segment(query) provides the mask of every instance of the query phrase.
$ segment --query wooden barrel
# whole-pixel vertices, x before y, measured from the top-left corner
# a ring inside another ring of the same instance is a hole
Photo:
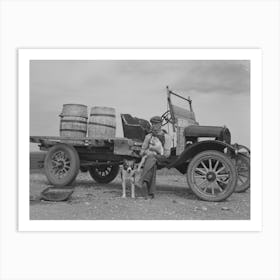
[[[62,137],[66,137],[79,138],[86,137],[87,133],[87,123],[88,115],[87,106],[79,104],[64,104],[63,107],[62,112],[60,115],[61,118],[60,123],[60,136]]]
[[[94,138],[95,137],[114,138],[116,134],[116,113],[114,108],[106,107],[92,107],[90,112],[90,116],[88,126],[88,137]]]

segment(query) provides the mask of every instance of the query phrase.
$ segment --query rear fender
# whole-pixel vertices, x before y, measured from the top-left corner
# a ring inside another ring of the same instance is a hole
[[[186,147],[185,149],[177,159],[169,165],[166,167],[170,168],[174,167],[184,174],[186,173],[187,165],[191,160],[191,159],[199,153],[208,150],[214,150],[219,151],[223,153],[227,153],[232,157],[236,155],[237,150],[231,145],[224,142],[219,141],[215,140],[205,140],[207,141],[203,141],[192,144]]]

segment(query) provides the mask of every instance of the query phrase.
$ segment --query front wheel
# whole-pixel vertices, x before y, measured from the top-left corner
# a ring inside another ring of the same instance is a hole
[[[190,188],[195,195],[199,198],[207,201],[218,202],[224,200],[230,196],[233,192],[235,188],[237,180],[237,173],[234,165],[230,159],[224,154],[218,151],[212,150],[208,150],[210,151],[205,151],[198,154],[193,158],[189,164],[187,171],[187,181]]]
[[[51,148],[48,152],[45,158],[44,164],[45,170],[46,175],[49,182],[55,186],[61,186],[59,187],[70,185],[75,179],[79,171],[80,165],[80,161],[79,156],[75,148],[69,145],[63,144],[57,144]]]
[[[108,183],[114,180],[118,174],[119,170],[119,166],[117,165],[103,165],[99,166],[93,166],[89,168],[89,171],[91,176],[95,181],[99,183],[104,184]]]
[[[250,188],[250,158],[246,155],[242,154],[238,154],[235,162],[238,176],[235,191],[236,192],[241,193],[239,192],[244,192],[248,189]]]

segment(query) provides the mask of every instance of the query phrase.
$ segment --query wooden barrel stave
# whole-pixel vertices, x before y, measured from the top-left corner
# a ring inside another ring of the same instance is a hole
[[[62,112],[60,116],[61,117],[60,126],[60,136],[65,137],[79,138],[86,137],[87,133],[87,106],[79,104],[65,104],[64,103]]]
[[[60,116],[73,116],[82,117],[87,119],[88,117],[88,110],[86,105],[80,104],[64,104],[63,107],[62,112]]]
[[[116,113],[114,108],[106,107],[92,107],[90,113],[89,121],[88,126],[88,137],[92,138],[96,137],[113,138],[115,137],[116,133]]]

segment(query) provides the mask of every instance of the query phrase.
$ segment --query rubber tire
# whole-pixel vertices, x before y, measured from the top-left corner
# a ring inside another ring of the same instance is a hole
[[[114,180],[117,176],[119,172],[119,166],[117,165],[112,165],[112,168],[110,172],[107,176],[100,176],[95,169],[99,167],[93,167],[93,166],[89,168],[89,172],[92,178],[97,182],[103,184],[109,183]]]
[[[212,202],[219,202],[224,200],[227,198],[234,192],[237,180],[237,172],[235,166],[231,160],[224,154],[218,151],[213,150],[209,150],[200,153],[195,156],[191,161],[188,166],[187,173],[187,183],[191,190],[199,199]],[[198,190],[192,181],[192,177],[193,169],[203,158],[208,158],[212,156],[216,158],[217,158],[221,161],[223,161],[223,164],[227,165],[232,175],[230,179],[231,179],[231,181],[227,187],[225,192],[221,195],[217,196],[206,195]]]
[[[239,193],[244,192],[248,189],[250,188],[250,158],[247,156],[242,154],[238,154],[237,158],[238,157],[241,158],[245,164],[246,164],[249,171],[248,178],[248,179],[243,185],[239,186],[238,185],[238,179],[236,185],[235,192]],[[236,165],[237,173],[237,179],[238,177],[238,169]]]
[[[62,187],[71,185],[75,179],[79,171],[80,167],[80,161],[79,156],[75,148],[69,145],[63,144],[57,144],[51,148],[46,155],[44,163],[45,173],[49,182],[53,185],[55,186]],[[70,169],[68,173],[64,178],[60,179],[56,177],[52,174],[50,166],[51,162],[51,159],[54,153],[58,152],[59,151],[66,153],[70,160]]]

